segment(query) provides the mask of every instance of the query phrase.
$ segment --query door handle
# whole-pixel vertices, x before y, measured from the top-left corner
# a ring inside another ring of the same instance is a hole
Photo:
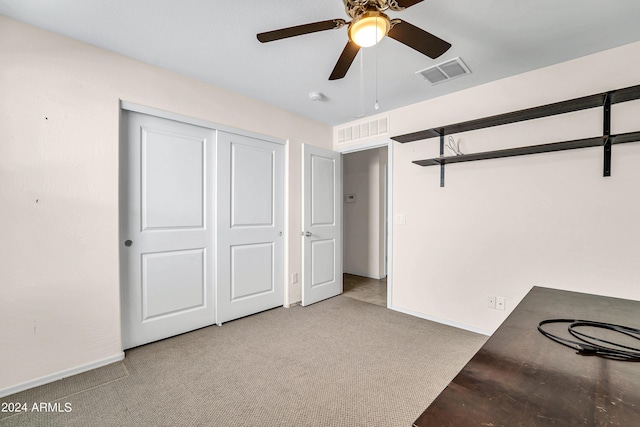
[[[124,244],[126,247],[130,247],[132,244],[133,243],[132,240],[126,240],[124,243]]]
[[[305,236],[309,237],[313,234],[311,232],[307,231],[306,233],[305,231]]]

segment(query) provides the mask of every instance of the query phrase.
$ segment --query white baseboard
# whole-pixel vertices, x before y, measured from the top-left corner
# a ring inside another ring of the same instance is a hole
[[[32,388],[56,381],[68,377],[95,369],[123,360],[125,356],[124,352],[121,352],[114,356],[87,364],[48,375],[10,387],[2,389],[0,389],[0,398],[7,396]]]
[[[450,326],[480,334],[487,336],[491,336],[493,332],[479,328],[465,324],[460,323],[451,321],[433,316],[426,315],[422,313],[416,312],[402,308],[394,306],[390,306],[389,308],[396,311],[416,317]]]

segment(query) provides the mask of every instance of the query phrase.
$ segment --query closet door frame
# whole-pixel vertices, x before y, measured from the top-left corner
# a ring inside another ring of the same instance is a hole
[[[285,151],[284,160],[285,171],[284,182],[284,257],[282,260],[282,266],[284,273],[281,286],[283,287],[284,295],[282,303],[285,307],[289,306],[288,296],[289,294],[289,287],[287,279],[289,268],[289,262],[288,258],[289,250],[289,241],[288,237],[289,223],[289,191],[288,166],[289,162],[288,149],[288,142],[282,139],[253,132],[243,130],[200,119],[195,118],[126,101],[120,100],[120,122],[122,122],[122,111],[128,111],[135,112],[211,129],[217,132],[220,131],[244,136],[282,145]],[[215,205],[213,209],[214,213],[213,223],[217,224],[218,218],[217,214],[219,206]],[[120,140],[127,136],[122,134],[127,131],[120,125]],[[211,183],[210,188],[216,189],[217,177],[212,177],[216,182]],[[218,285],[215,282],[215,297],[217,303]],[[121,276],[120,288],[122,293],[124,283]],[[217,251],[218,246],[217,236],[214,244]],[[221,324],[216,317],[213,323]],[[118,243],[121,240],[122,236],[119,236]]]

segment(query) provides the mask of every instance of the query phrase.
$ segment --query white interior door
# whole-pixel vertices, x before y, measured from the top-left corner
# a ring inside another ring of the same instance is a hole
[[[130,348],[215,323],[212,265],[213,254],[212,199],[208,197],[209,183],[213,181],[214,149],[215,134],[213,130],[139,113],[123,111],[123,134],[121,150],[121,230],[122,336],[124,349]]]
[[[343,289],[342,264],[342,163],[341,154],[309,145],[303,143],[303,264],[302,305],[305,306],[341,294]]]
[[[284,145],[276,143],[225,132],[218,132],[218,143],[219,176],[218,185],[218,238],[217,287],[217,324],[282,305],[284,304]]]

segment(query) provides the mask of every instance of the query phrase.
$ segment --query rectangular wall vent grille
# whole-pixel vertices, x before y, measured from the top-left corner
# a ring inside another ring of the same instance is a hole
[[[348,143],[376,136],[388,134],[389,130],[388,121],[388,117],[384,117],[378,119],[343,127],[337,129],[337,143],[340,144]]]
[[[423,70],[417,71],[416,74],[428,81],[433,85],[441,83],[464,75],[470,74],[471,72],[461,58],[458,57],[453,59]]]

